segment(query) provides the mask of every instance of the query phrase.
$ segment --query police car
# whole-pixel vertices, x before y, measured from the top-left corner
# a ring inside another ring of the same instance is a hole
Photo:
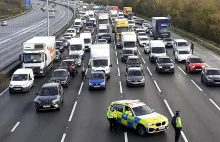
[[[110,104],[117,109],[117,120],[118,124],[132,128],[137,130],[138,134],[142,136],[143,136],[147,133],[154,133],[166,131],[169,127],[168,126],[169,123],[167,118],[164,116],[156,112],[144,103],[139,100],[118,100],[120,101],[115,101]],[[130,111],[130,113],[126,114],[125,113],[126,111]],[[107,108],[110,109],[110,106]]]

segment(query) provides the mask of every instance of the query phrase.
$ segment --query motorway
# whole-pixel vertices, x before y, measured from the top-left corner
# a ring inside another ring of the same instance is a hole
[[[123,99],[139,99],[147,104],[157,112],[163,114],[170,120],[172,115],[176,110],[180,110],[180,115],[182,119],[183,127],[181,142],[215,142],[220,141],[220,92],[220,87],[206,87],[200,80],[200,74],[189,74],[185,72],[185,68],[183,63],[175,63],[175,74],[158,74],[155,69],[155,65],[149,62],[148,55],[144,53],[143,47],[139,47],[139,56],[143,59],[144,70],[146,78],[146,83],[145,87],[137,87],[127,88],[125,80],[125,64],[120,61],[120,55],[121,49],[116,49],[114,43],[111,43],[111,62],[113,66],[111,69],[111,78],[107,81],[107,90],[95,91],[88,91],[88,80],[81,81],[80,74],[73,78],[69,88],[64,89],[65,96],[64,99],[64,104],[61,111],[47,111],[36,114],[34,103],[35,93],[39,91],[40,87],[49,80],[52,70],[49,73],[47,77],[41,78],[35,78],[35,85],[29,93],[9,94],[7,88],[0,96],[0,141],[3,142],[63,142],[117,142],[170,142],[174,141],[174,131],[172,127],[165,132],[141,137],[133,130],[121,127],[118,134],[110,133],[106,116],[106,110],[109,104],[113,101]],[[207,66],[216,67],[220,67],[220,57],[217,56],[196,45],[194,53],[202,58],[206,61]],[[89,52],[87,52],[83,62],[87,64],[89,61]],[[168,49],[168,55],[173,59],[172,49]],[[171,38],[182,38],[173,33]],[[89,76],[90,68],[87,72],[87,76]],[[64,53],[63,58],[67,55]],[[58,65],[57,63],[54,68]]]
[[[15,61],[22,52],[22,43],[34,36],[42,36],[47,35],[47,12],[45,12],[41,11],[41,8],[45,2],[37,0],[33,0],[32,3],[33,10],[28,13],[23,15],[7,21],[8,22],[8,26],[0,27],[0,61],[1,59],[0,65],[0,69],[3,68],[12,62]],[[54,33],[60,29],[68,22],[67,13],[67,8],[59,5],[57,5],[55,9],[56,9],[56,16],[52,18],[50,18],[50,35],[54,34]],[[73,15],[72,11],[70,9],[70,20]]]

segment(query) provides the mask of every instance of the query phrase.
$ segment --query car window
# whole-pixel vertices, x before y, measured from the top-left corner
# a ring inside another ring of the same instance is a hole
[[[207,70],[207,75],[220,75],[220,70]]]
[[[188,46],[188,43],[186,42],[178,42],[178,46]]]
[[[142,76],[142,71],[138,70],[132,70],[128,71],[128,76]]]
[[[202,59],[198,58],[191,58],[190,61],[192,63],[203,63]]]
[[[135,113],[136,116],[146,115],[154,112],[146,105],[142,105],[144,106],[140,106],[133,108],[132,108],[134,113]]]
[[[158,63],[172,63],[171,59],[169,58],[159,58],[158,61]]]
[[[123,112],[123,105],[121,104],[114,104],[113,107],[114,107],[118,110],[116,111]]]
[[[56,87],[45,87],[41,88],[39,95],[42,96],[53,96],[58,95],[58,88]]]

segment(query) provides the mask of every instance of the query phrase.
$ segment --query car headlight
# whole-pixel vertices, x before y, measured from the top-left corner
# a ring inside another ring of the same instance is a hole
[[[57,98],[58,99],[53,100],[52,102],[55,104],[59,101],[61,100]]]
[[[141,82],[144,82],[145,80],[145,78],[141,79]]]
[[[105,82],[102,82],[101,85],[105,85]]]
[[[147,126],[153,126],[155,124],[150,123],[146,123]]]
[[[28,87],[28,83],[24,84],[23,83],[22,87]]]
[[[109,72],[110,70],[110,68],[106,68],[106,72]]]
[[[94,69],[92,69],[92,71],[97,71]]]
[[[162,68],[162,65],[159,64],[158,67],[161,68]]]
[[[40,104],[42,102],[37,99],[35,99],[34,102]]]
[[[62,83],[66,83],[68,81],[64,80],[62,81],[60,82]]]
[[[203,68],[205,68],[205,65],[200,66]]]
[[[13,85],[11,84],[9,84],[9,87],[13,87]]]
[[[207,79],[210,80],[214,77],[212,76],[208,76]]]
[[[196,66],[191,66],[191,68],[194,68]]]
[[[94,85],[91,83],[89,83],[89,85]]]
[[[174,68],[174,65],[173,65],[169,68]]]

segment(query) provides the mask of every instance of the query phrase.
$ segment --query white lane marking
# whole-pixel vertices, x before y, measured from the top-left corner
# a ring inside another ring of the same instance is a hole
[[[139,55],[141,55],[140,51],[138,50]]]
[[[64,142],[66,135],[66,133],[64,133],[60,142]]]
[[[220,107],[211,99],[209,99],[218,110],[220,111]]]
[[[12,48],[6,50],[8,53],[11,49]]]
[[[164,99],[165,104],[169,111],[172,117],[174,116],[174,115],[167,101]],[[183,131],[181,131],[181,134],[185,142],[189,142],[188,141]]]
[[[125,142],[128,142],[128,139],[127,132],[124,132],[124,136]]]
[[[188,141],[183,131],[181,131],[181,134],[185,142],[189,142]]]
[[[171,58],[169,59],[171,59],[174,64],[176,62]]]
[[[116,46],[115,44],[115,48],[116,50]]]
[[[21,122],[17,122],[15,126],[12,128],[11,132],[14,132],[16,128],[17,128],[20,123]]]
[[[85,72],[85,75],[87,75],[88,69],[88,67]]]
[[[164,99],[165,104],[167,107],[171,115],[171,116],[175,116],[174,115],[167,101]]]
[[[80,95],[84,82],[82,82],[80,88],[78,92],[78,95]]]
[[[73,114],[74,114],[77,103],[77,101],[75,101],[74,105],[71,112],[70,116],[68,121],[70,122],[72,120]]]
[[[147,67],[146,67],[150,75],[152,76],[152,74],[149,68]]]
[[[204,91],[192,80],[191,81],[200,91]]]
[[[120,76],[120,70],[118,66],[118,76]]]
[[[116,57],[117,55],[117,51],[115,51]]]
[[[120,91],[120,93],[123,93],[122,88],[121,81],[119,81]]]
[[[154,79],[154,84],[155,84],[159,92],[161,93],[161,91],[156,81]]]
[[[90,59],[88,63],[90,66],[91,59]]]
[[[188,75],[181,69],[182,68],[178,66],[178,67],[182,72],[183,74]]]
[[[10,88],[7,87],[4,91],[0,93],[0,97],[1,96]]]
[[[209,65],[205,63],[206,66],[211,67]]]
[[[118,65],[118,58],[116,58],[116,62]]]
[[[144,64],[146,64],[144,59],[143,58],[142,56],[142,60]]]

